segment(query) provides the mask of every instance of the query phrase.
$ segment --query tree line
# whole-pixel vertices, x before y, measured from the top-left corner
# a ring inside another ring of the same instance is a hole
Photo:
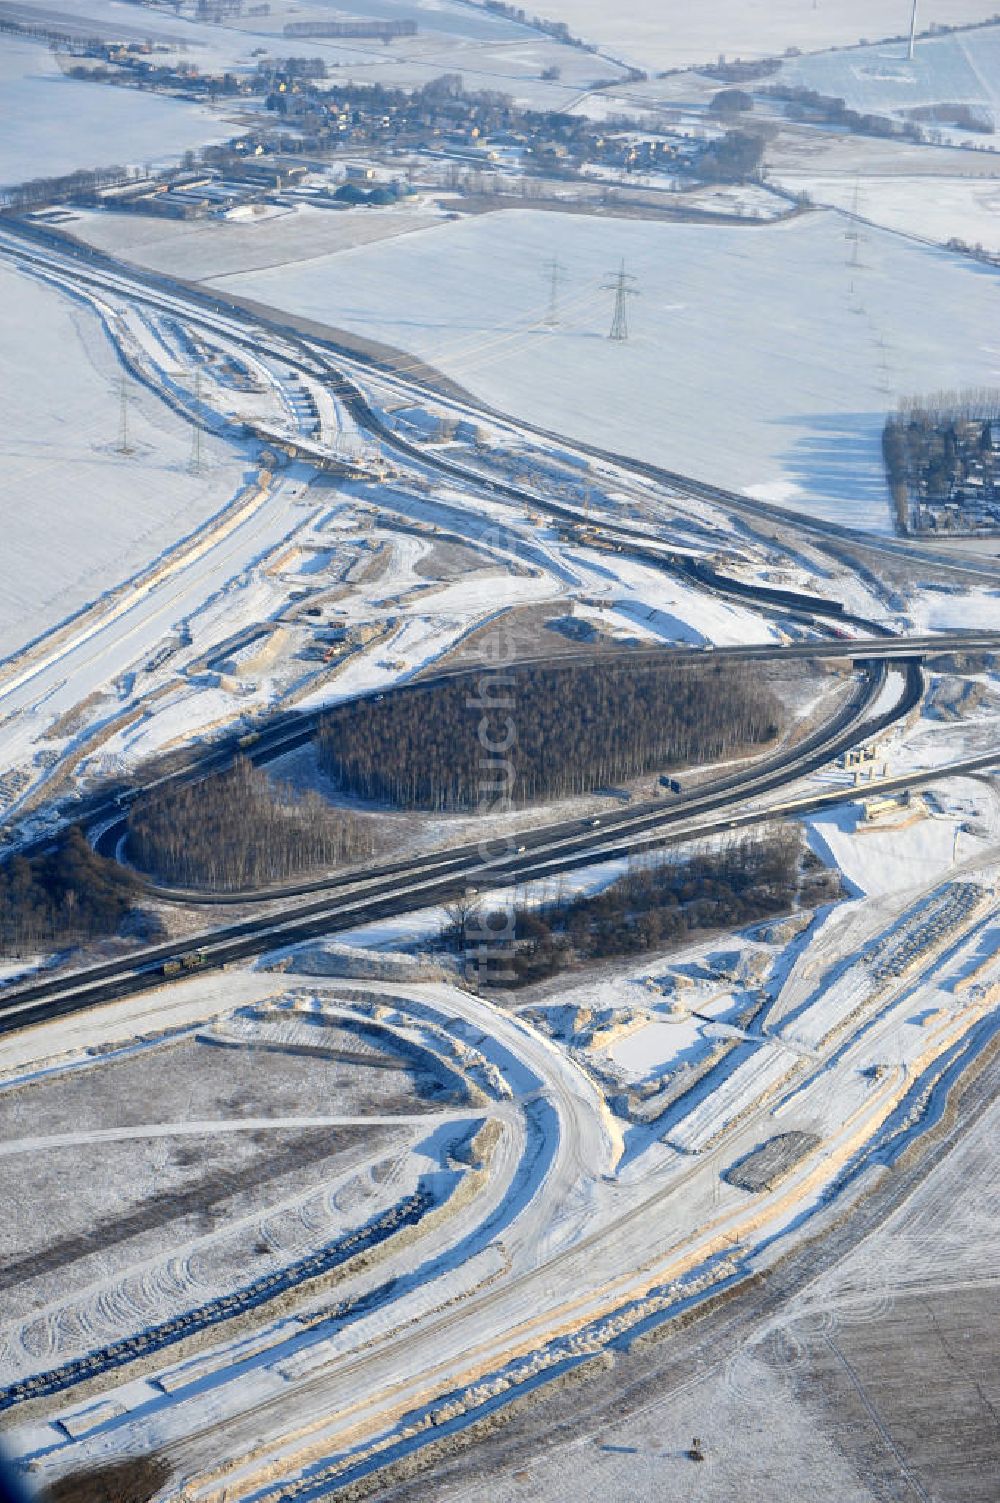
[[[53,851],[34,857],[15,856],[0,867],[0,954],[19,956],[38,954],[115,933],[132,908],[142,885],[134,875],[94,852],[80,829],[73,827],[62,833]]]
[[[922,400],[908,399],[900,402],[898,411],[888,416],[883,427],[882,446],[887,478],[899,529],[906,532],[911,527],[911,504],[922,500],[945,502],[964,480],[970,463],[987,463],[992,477],[991,429],[1000,421],[1000,393],[990,388],[975,388],[962,391],[941,392]]]
[[[326,714],[317,733],[320,763],[341,787],[363,797],[410,808],[466,811],[490,803],[490,790],[521,805],[547,798],[581,794],[655,770],[713,761],[737,749],[766,743],[777,735],[783,717],[777,699],[745,665],[703,662],[643,667],[620,661],[566,668],[522,667],[480,683],[486,690],[482,701],[463,677],[420,690],[346,703]]]
[[[728,130],[721,139],[712,142],[697,159],[698,175],[708,181],[740,183],[759,179],[765,151],[765,142],[762,135],[753,131]]]
[[[59,176],[33,179],[18,185],[5,188],[0,195],[0,203],[15,209],[24,209],[61,200],[92,197],[99,189],[126,185],[135,178],[135,174],[129,167],[114,165],[105,168],[78,170]]]
[[[144,794],[131,807],[128,822],[128,855],[137,867],[167,883],[188,887],[235,891],[266,886],[311,870],[346,865],[371,855],[376,847],[371,823],[366,818],[333,808],[316,792],[300,792],[241,758],[228,770],[194,783],[173,784]]]
[[[515,906],[511,944],[495,954],[489,975],[493,985],[520,987],[581,964],[676,946],[696,931],[737,928],[791,910],[804,898],[809,904],[835,895],[838,881],[805,848],[801,830],[781,829],[736,840],[722,849],[699,851],[683,859],[641,863],[597,894],[553,901],[537,907]],[[479,915],[467,905],[457,905],[442,936],[446,947],[460,954],[485,931],[500,932],[499,916]]]
[[[825,95],[804,87],[775,84],[769,86],[762,92],[787,103],[788,118],[811,121],[819,121],[860,134],[886,138],[896,136],[912,142],[920,142],[925,138],[920,128],[914,121],[897,122],[887,116],[850,109],[843,98]]]

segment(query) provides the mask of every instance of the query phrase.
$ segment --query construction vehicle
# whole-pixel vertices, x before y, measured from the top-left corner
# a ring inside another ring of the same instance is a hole
[[[203,967],[207,962],[207,952],[203,947],[167,960],[163,965],[162,969],[164,976],[172,977],[184,973],[189,973]]]

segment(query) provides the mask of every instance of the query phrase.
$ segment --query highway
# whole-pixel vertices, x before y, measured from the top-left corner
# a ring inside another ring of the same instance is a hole
[[[548,671],[568,671],[599,665],[605,668],[617,662],[630,670],[640,666],[653,669],[674,664],[689,665],[697,670],[718,662],[779,662],[787,659],[842,661],[858,666],[879,663],[905,665],[939,655],[1000,651],[1000,632],[950,632],[934,636],[813,639],[805,642],[722,647],[708,651],[689,648],[640,647],[620,653],[583,653],[564,658],[520,659],[511,672],[542,666]],[[314,737],[324,711],[283,714],[256,729],[252,743],[240,736],[209,748],[178,769],[139,785],[83,802],[71,812],[74,821],[99,830],[94,847],[113,860],[127,828],[127,808],[141,792],[172,782],[194,782],[231,766],[235,757],[244,756],[262,766],[308,743]],[[483,670],[457,665],[413,680],[386,692],[396,695],[419,695],[454,680],[477,681]],[[733,778],[722,786],[735,788],[741,780]],[[295,890],[313,890],[308,885]]]
[[[616,548],[680,573],[704,588],[773,615],[792,617],[813,627],[831,617],[839,635],[805,641],[714,649],[710,661],[767,661],[776,657],[840,659],[864,666],[865,684],[834,721],[791,751],[683,797],[637,806],[604,817],[599,837],[591,824],[569,821],[511,836],[509,853],[485,866],[478,845],[383,867],[359,879],[348,874],[287,889],[285,897],[338,892],[344,896],[302,905],[291,918],[252,921],[192,939],[190,947],[206,946],[206,964],[222,965],[285,942],[448,900],[469,887],[528,880],[544,872],[588,864],[610,839],[625,851],[687,821],[719,814],[718,822],[698,826],[702,833],[733,827],[742,803],[805,776],[913,707],[921,694],[920,660],[933,653],[983,653],[1000,649],[1000,632],[972,631],[899,638],[831,601],[751,585],[721,576],[703,561],[680,555],[626,528],[601,528]],[[134,296],[219,331],[220,317],[229,339],[240,310],[196,290],[141,276],[102,257],[61,245],[56,252],[44,232],[4,226],[3,249],[82,282]],[[5,1003],[0,1028],[40,1020],[46,1007],[67,1011],[87,996],[93,1001],[163,981],[158,969],[178,948],[174,944],[145,950],[124,964],[92,968],[70,996],[67,979],[0,991]],[[385,427],[356,385],[296,333],[266,322],[264,328],[278,343],[269,353],[324,375],[361,424],[406,457],[427,466],[428,452]],[[317,716],[281,716],[256,732],[252,747],[216,746],[168,776],[191,781],[224,767],[241,751],[264,763],[302,744],[314,734]],[[125,828],[125,808],[139,790],[127,789],[86,799],[73,810],[73,818],[100,828],[99,849],[113,853]],[[580,513],[512,485],[492,481],[440,456],[433,456],[434,467],[466,483],[578,524]],[[864,719],[884,681],[886,663],[908,664],[906,691],[899,705],[876,721]],[[696,650],[656,647],[629,652],[628,665],[710,660]],[[456,667],[393,690],[414,694],[469,670]],[[262,346],[255,316],[255,330],[238,336],[258,352]],[[849,530],[816,523],[820,534],[853,537]],[[572,667],[587,659],[545,660],[548,668]],[[665,485],[690,484],[685,478],[657,473]],[[713,499],[742,504],[745,499],[713,491]],[[849,637],[847,625],[867,634]]]
[[[485,897],[490,889],[549,878],[634,853],[794,818],[851,800],[854,791],[842,787],[798,796],[758,808],[742,808],[746,798],[785,787],[791,775],[783,769],[742,785],[737,795],[727,791],[692,796],[685,806],[642,805],[602,821],[599,834],[588,819],[524,832],[513,852],[485,863],[479,847],[428,856],[385,874],[343,879],[338,895],[189,937],[180,949],[203,952],[202,970],[218,968],[277,948],[447,903],[472,891]],[[179,953],[177,943],[146,948],[124,959],[0,991],[0,1035],[168,983],[161,966]],[[946,777],[982,773],[1000,765],[1000,751],[864,785],[864,794],[899,791],[932,784]],[[867,724],[869,734],[891,722],[920,689],[912,684],[895,709]],[[829,758],[822,752],[803,759],[794,776],[802,776],[809,762],[822,767]]]
[[[181,312],[189,321],[260,352],[263,337],[276,342],[268,352],[311,375],[324,378],[360,426],[405,457],[482,488],[485,477],[406,440],[380,419],[349,372],[374,371],[417,398],[434,401],[443,398],[473,418],[493,418],[544,441],[566,447],[565,437],[482,403],[426,367],[427,379],[399,375],[392,364],[338,345],[335,338],[304,337],[298,329],[256,306],[248,311],[240,302],[213,295],[200,287],[173,282],[162,274],[145,273],[39,225],[7,219],[4,223],[0,248],[15,259],[48,268],[104,291],[117,291],[174,314]],[[861,545],[867,550],[956,573],[991,578],[1000,577],[1000,560],[962,557],[911,541],[873,534],[783,508],[658,466],[574,440],[572,448],[632,475],[651,480],[678,495],[703,499],[743,519],[761,521],[809,538],[819,548],[834,542]],[[583,520],[578,511],[498,480],[485,482],[492,493],[528,502],[566,520]]]
[[[776,645],[762,644],[714,649],[716,660],[756,662],[779,658],[891,661],[925,657],[935,652],[974,653],[995,650],[1000,644],[1000,633],[976,631],[896,638],[865,619],[845,612],[839,602],[753,585],[718,574],[707,562],[677,553],[631,529],[607,526],[601,532],[616,550],[683,577],[698,588],[776,617],[794,620],[814,630],[831,620],[836,636]],[[307,742],[315,732],[318,714],[281,715],[254,730],[253,747],[224,742],[201,752],[173,772],[154,776],[150,787],[171,779],[192,781],[229,766],[234,756],[242,753],[263,764]],[[578,512],[513,486],[484,481],[482,476],[402,440],[384,426],[353,383],[346,383],[337,372],[328,372],[339,395],[350,404],[358,419],[375,428],[380,438],[411,459],[436,468],[492,494],[501,493],[525,506],[549,511],[556,519],[578,523]],[[114,856],[125,827],[123,811],[141,789],[124,787],[86,798],[67,810],[67,817],[100,831],[98,847],[103,854]],[[634,649],[623,662],[654,667],[671,662],[705,662],[695,649],[654,647]],[[400,686],[393,693],[421,693],[444,680],[470,671],[454,667]],[[554,671],[596,660],[583,653],[575,658],[541,660]],[[315,367],[316,358],[309,352],[298,364],[304,369]],[[280,357],[294,365],[296,361],[281,345]],[[257,349],[260,341],[246,335],[243,342]],[[27,855],[47,844],[42,840],[26,850]],[[101,280],[88,271],[84,280]]]
[[[0,1033],[8,1033],[168,984],[162,965],[180,952],[202,952],[198,970],[214,970],[282,946],[445,903],[457,897],[542,879],[671,844],[740,831],[839,804],[858,796],[849,787],[801,791],[801,780],[910,713],[923,697],[922,660],[937,654],[998,652],[1000,631],[895,637],[827,602],[741,584],[621,529],[607,529],[616,547],[684,574],[701,587],[816,628],[830,619],[861,631],[786,644],[713,650],[639,648],[621,659],[627,666],[821,658],[852,663],[858,678],[837,711],[801,741],[700,787],[620,808],[600,818],[565,820],[513,833],[493,860],[472,844],[256,895],[198,895],[207,906],[280,898],[287,907],[109,962],[0,989]],[[451,1004],[462,1022],[483,1035],[493,1030],[514,1058],[527,1060],[539,1091],[518,1103],[518,1113],[551,1106],[560,1124],[552,1168],[540,1168],[531,1199],[504,1229],[505,1253],[513,1252],[513,1273],[459,1301],[413,1318],[401,1342],[394,1312],[385,1339],[331,1361],[328,1369],[279,1382],[276,1398],[247,1401],[236,1414],[197,1391],[163,1410],[175,1416],[190,1405],[189,1438],[175,1448],[207,1490],[213,1470],[271,1444],[282,1459],[282,1489],[299,1459],[285,1444],[290,1424],[324,1426],[339,1445],[357,1408],[370,1428],[398,1400],[435,1385],[442,1392],[476,1360],[498,1362],[519,1341],[528,1349],[606,1309],[620,1308],[655,1282],[747,1235],[760,1206],[685,1221],[684,1191],[697,1180],[714,1184],[718,1166],[706,1159],[680,1162],[675,1177],[652,1193],[613,1186],[614,1212],[597,1230],[567,1233],[562,1217],[579,1214],[578,1192],[601,1196],[617,1165],[616,1145],[602,1129],[603,1098],[586,1071],[515,1017],[466,996]],[[243,752],[265,763],[314,735],[316,715],[286,715],[258,728],[252,746],[218,745],[168,776],[189,779],[207,776]],[[1000,765],[1000,752],[864,784],[862,795],[919,787],[951,776],[984,772]],[[124,810],[135,789],[113,800],[99,794],[75,811],[103,827],[98,848],[114,851],[124,827]],[[824,1172],[831,1176],[851,1151],[858,1124],[851,1117],[825,1147]],[[893,1074],[874,1086],[862,1109],[872,1118],[902,1085]],[[739,1128],[723,1135],[723,1148],[762,1128],[770,1110],[758,1102]],[[401,686],[393,693],[418,694],[470,670],[456,667]],[[780,509],[729,497],[734,512],[791,518]],[[893,662],[904,672],[901,693],[887,709],[883,698]],[[819,538],[859,535],[795,518],[795,525]],[[493,486],[535,510],[546,505],[530,491]],[[319,1471],[294,1492],[320,1496],[326,1484]],[[424,1252],[400,1251],[398,1269],[412,1274]],[[791,1187],[762,1204],[778,1221]],[[147,1441],[159,1421],[147,1415],[134,1422]],[[547,669],[578,667],[585,659],[544,660]],[[384,1292],[378,1298],[396,1299],[389,1267]],[[553,503],[550,512],[578,522],[574,513]],[[813,1063],[798,1057],[789,1070],[805,1072]],[[844,1060],[845,1075],[867,1056]],[[442,465],[468,482],[472,472]],[[905,544],[895,551],[926,558]],[[384,441],[406,452],[394,434]],[[401,1300],[399,1324],[410,1316]],[[864,536],[865,547],[887,545]],[[638,472],[653,469],[620,462]]]
[[[655,839],[683,838],[710,833],[768,817],[743,811],[746,799],[774,791],[810,773],[913,708],[921,695],[920,661],[931,654],[991,652],[1000,649],[1000,631],[968,631],[900,638],[864,618],[846,613],[839,602],[760,587],[721,576],[703,561],[680,555],[629,528],[601,528],[614,548],[681,574],[700,587],[750,605],[768,615],[790,617],[814,629],[832,619],[836,635],[795,642],[713,649],[711,657],[691,648],[639,648],[622,661],[654,667],[670,662],[767,661],[777,658],[845,660],[864,668],[863,685],[835,719],[793,750],[678,798],[639,805],[603,818],[599,836],[590,822],[568,821],[515,834],[501,857],[485,865],[478,845],[379,867],[362,877],[349,873],[264,894],[200,898],[223,903],[258,897],[291,899],[321,892],[321,899],[299,905],[294,913],[212,930],[191,940],[187,948],[205,948],[205,966],[220,966],[284,943],[445,902],[470,888],[502,885],[592,863],[598,850],[630,851]],[[0,1029],[9,1029],[163,982],[162,965],[178,948],[173,944],[145,949],[125,962],[90,968],[85,974],[0,990],[4,1003]],[[295,365],[286,348],[292,342],[302,370],[318,365],[361,424],[403,455],[494,495],[500,494],[576,525],[580,513],[515,486],[493,481],[406,441],[384,426],[355,384],[321,358],[299,335],[269,324],[279,344],[271,353]],[[143,278],[82,252],[25,249],[18,253],[30,261],[57,259],[61,274],[121,291],[175,312],[180,300],[186,315],[218,331],[220,315],[227,319],[225,334],[231,339],[234,308],[186,287],[164,292]],[[218,745],[166,777],[193,780],[223,768],[241,753],[266,763],[305,742],[315,733],[317,714],[282,716],[256,731],[252,746]],[[77,806],[72,817],[100,830],[98,848],[112,855],[125,829],[126,808],[139,789],[95,796]],[[896,708],[874,721],[868,716],[891,662],[907,667],[906,691]],[[455,667],[399,687],[394,693],[418,693],[471,670]],[[556,671],[586,663],[583,657],[542,661]],[[260,350],[260,334],[243,333],[243,342]],[[821,534],[849,535],[825,523],[817,524]],[[684,477],[657,475],[664,483],[688,485]],[[744,503],[743,499],[713,492],[713,499]]]
[[[882,729],[866,719],[886,680],[884,664],[863,665],[864,671],[846,702],[826,721],[793,746],[783,746],[772,756],[756,759],[738,770],[680,792],[629,805],[627,810],[612,810],[601,817],[601,837],[589,836],[591,842],[636,826],[637,818],[643,828],[649,820],[657,827],[676,823],[695,813],[713,810],[731,793],[746,797],[817,769],[851,746]],[[345,872],[260,891],[228,893],[209,893],[155,886],[152,890],[163,899],[214,906],[288,898],[345,887],[357,880],[356,874]],[[588,838],[580,829],[595,830],[590,820],[571,819],[544,826],[529,826],[504,838],[505,853],[497,858],[497,867],[521,849],[528,852],[549,849],[555,841],[586,845]],[[444,859],[482,861],[481,841],[440,852],[365,869],[370,878],[412,875],[424,868],[435,867]],[[883,724],[902,717],[919,701],[923,678],[915,664],[907,663],[907,688],[894,712]]]

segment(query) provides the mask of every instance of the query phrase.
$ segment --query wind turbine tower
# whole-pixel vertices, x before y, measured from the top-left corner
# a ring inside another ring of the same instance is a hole
[[[907,59],[913,61],[915,51],[916,31],[918,0],[913,0],[911,18]]]

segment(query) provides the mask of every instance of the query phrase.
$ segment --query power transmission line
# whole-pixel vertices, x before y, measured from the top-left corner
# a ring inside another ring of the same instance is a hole
[[[559,291],[566,279],[566,268],[554,257],[544,264],[544,271],[549,280],[549,298],[548,311],[544,322],[549,327],[555,327],[560,323],[559,312]]]
[[[192,448],[189,469],[192,474],[201,475],[203,467],[201,416],[202,376],[200,365],[196,365],[194,371],[194,390],[195,412],[192,433]]]
[[[128,397],[125,374],[122,372],[120,379],[120,396],[119,435],[117,447],[117,452],[126,455],[131,455],[136,451],[129,445],[128,436]]]
[[[626,342],[629,336],[628,315],[628,298],[638,295],[638,289],[633,284],[636,279],[625,271],[624,258],[617,273],[608,273],[614,279],[604,284],[602,290],[615,292],[615,301],[609,339],[618,342]]]
[[[845,240],[851,244],[851,250],[847,264],[851,269],[860,269],[862,265],[860,258],[860,246],[864,237],[860,227],[861,223],[860,205],[861,201],[860,188],[860,180],[856,177],[854,185],[852,215],[851,222],[845,234]]]
[[[192,427],[192,444],[188,468],[190,473],[197,475],[201,474],[204,468],[201,413],[202,403],[202,370],[200,365],[195,364],[190,368],[182,368],[171,373],[174,378],[183,381],[193,375],[193,388],[194,410],[191,417]]]

